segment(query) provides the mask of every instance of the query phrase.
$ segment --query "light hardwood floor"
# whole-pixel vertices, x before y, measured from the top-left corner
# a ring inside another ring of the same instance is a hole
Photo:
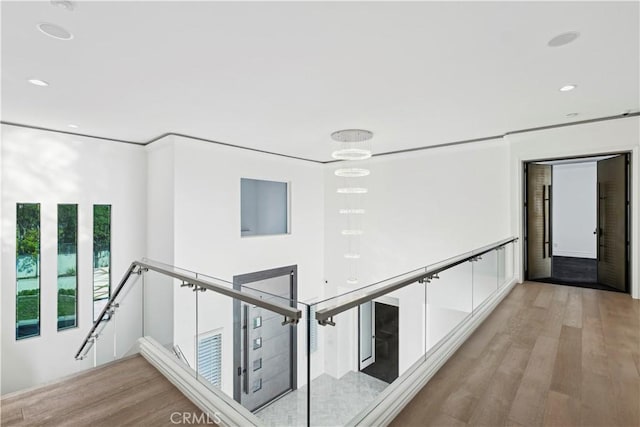
[[[425,426],[463,426],[467,425],[490,426],[640,426],[640,302],[624,294],[555,285],[528,282],[517,286],[392,423],[392,427]]]
[[[159,426],[172,426],[171,417],[174,412],[194,414],[200,417],[201,411],[194,405],[160,373],[140,356],[136,356],[82,373],[66,380],[2,399],[0,411],[1,426],[123,426],[128,425]],[[174,420],[180,420],[182,415],[174,415]],[[195,416],[188,415],[192,421]]]

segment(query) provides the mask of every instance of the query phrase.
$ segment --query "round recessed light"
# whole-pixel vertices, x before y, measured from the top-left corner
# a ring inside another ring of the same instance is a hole
[[[358,259],[360,258],[360,254],[354,253],[346,253],[345,255],[344,253],[344,258],[351,259]]]
[[[348,278],[346,281],[347,284],[358,284],[358,279],[356,278]]]
[[[569,113],[565,116],[570,117],[574,117],[578,116],[579,113],[575,112],[571,112],[573,113]]]
[[[68,124],[68,127],[74,129],[76,129],[80,126],[73,124]]]
[[[73,35],[65,29],[57,25],[50,23],[43,22],[37,24],[38,30],[44,34],[50,37],[61,40],[69,40],[73,39]]]
[[[579,32],[572,31],[570,32],[563,33],[554,37],[547,43],[549,47],[557,47],[566,45],[574,41],[578,38],[580,34]]]
[[[53,6],[58,7],[65,9],[69,11],[73,11],[75,5],[72,1],[68,0],[51,0],[51,2],[50,2]]]
[[[49,86],[49,83],[43,80],[37,79],[28,79],[28,82],[34,85],[44,87]]]
[[[331,138],[336,141],[341,142],[362,142],[371,139],[374,133],[368,130],[360,129],[345,129],[343,130],[336,131],[331,134]]]
[[[574,90],[577,86],[572,84],[568,85],[566,85],[561,87],[559,90],[562,92],[566,92]]]

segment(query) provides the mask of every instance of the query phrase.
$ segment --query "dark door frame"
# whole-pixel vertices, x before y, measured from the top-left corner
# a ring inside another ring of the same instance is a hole
[[[233,286],[235,290],[241,290],[242,286],[254,282],[287,275],[290,275],[290,291],[291,299],[289,303],[291,307],[297,307],[297,265],[291,265],[272,269],[237,275],[233,277]],[[240,346],[242,338],[241,334],[242,324],[242,317],[241,302],[238,300],[233,300],[233,316],[234,326],[233,330],[234,342],[233,369],[234,385],[233,390],[234,398],[237,402],[241,403],[242,383],[242,370]],[[274,400],[289,392],[297,389],[297,325],[290,323],[291,333],[290,335],[291,379],[290,389],[273,399]],[[265,294],[270,293],[257,290]]]
[[[357,313],[358,319],[358,323],[357,356],[357,371],[362,373],[363,369],[360,369],[361,353],[360,339],[362,331],[361,330],[361,320],[360,313],[361,307],[359,304],[358,307]],[[398,312],[398,321],[399,323],[400,308],[399,301],[396,303],[389,301],[371,300],[371,304],[382,304],[394,307],[396,307]],[[375,316],[377,316],[377,310],[374,309],[373,323],[376,324],[376,320]],[[398,335],[398,353],[400,346],[400,338]],[[375,326],[374,326],[374,337],[376,333]],[[375,341],[371,344],[375,346]],[[374,362],[371,364],[375,364],[375,360]],[[398,368],[399,371],[399,365]]]
[[[588,159],[606,156],[614,156],[623,155],[626,159],[626,178],[625,186],[627,198],[627,205],[625,211],[626,235],[626,252],[625,269],[626,267],[625,293],[631,294],[631,242],[632,236],[631,207],[632,199],[631,190],[632,175],[631,165],[632,151],[622,151],[620,152],[613,152],[571,156],[567,156],[552,158],[532,159],[521,162],[522,178],[522,196],[520,202],[523,217],[522,230],[523,241],[522,248],[522,260],[524,280],[528,280],[528,261],[527,244],[528,232],[527,195],[527,165],[531,163],[536,163],[562,160],[583,159]],[[552,241],[550,236],[550,248],[552,245]],[[553,253],[551,248],[549,253]],[[551,208],[549,213],[551,216]]]
[[[537,163],[540,161],[528,161],[523,163],[523,214],[523,252],[524,274],[525,280],[529,280],[528,261],[529,263],[528,254],[528,187],[528,165],[532,163]],[[549,200],[548,212],[549,218],[547,218],[548,222],[548,241],[547,248],[548,254],[551,259],[551,273],[553,276],[553,264],[552,260],[553,254],[553,223],[552,219],[553,205],[553,168],[551,168],[551,185],[549,185],[549,193],[546,194]],[[543,213],[544,211],[544,199],[543,201]],[[543,237],[543,245],[545,243]]]

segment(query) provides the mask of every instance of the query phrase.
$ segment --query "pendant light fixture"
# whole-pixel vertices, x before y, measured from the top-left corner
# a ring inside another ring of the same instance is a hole
[[[358,276],[358,263],[361,258],[360,247],[361,236],[364,234],[363,225],[365,210],[363,206],[365,196],[369,191],[365,184],[365,177],[370,176],[370,170],[362,167],[358,162],[371,158],[372,154],[370,147],[370,141],[373,136],[371,131],[360,129],[346,129],[331,133],[331,138],[339,144],[339,148],[333,151],[331,157],[337,160],[341,160],[340,167],[333,172],[341,181],[341,185],[336,190],[340,198],[339,214],[343,216],[346,227],[340,231],[345,240],[346,251],[343,256],[347,265],[348,273],[346,284],[353,286],[359,283]]]

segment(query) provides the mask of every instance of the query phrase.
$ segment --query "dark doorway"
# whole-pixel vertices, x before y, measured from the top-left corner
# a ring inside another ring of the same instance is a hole
[[[362,372],[391,384],[398,377],[399,369],[399,332],[398,328],[399,310],[397,306],[382,303],[378,302],[374,302],[374,328],[375,332],[373,338],[375,350],[373,362],[360,370]],[[360,325],[365,327],[360,329],[361,336],[367,325]]]
[[[629,189],[630,157],[627,153],[595,157],[529,162],[524,165],[524,244],[525,279],[545,282],[623,292],[629,292],[629,246],[630,194]]]

